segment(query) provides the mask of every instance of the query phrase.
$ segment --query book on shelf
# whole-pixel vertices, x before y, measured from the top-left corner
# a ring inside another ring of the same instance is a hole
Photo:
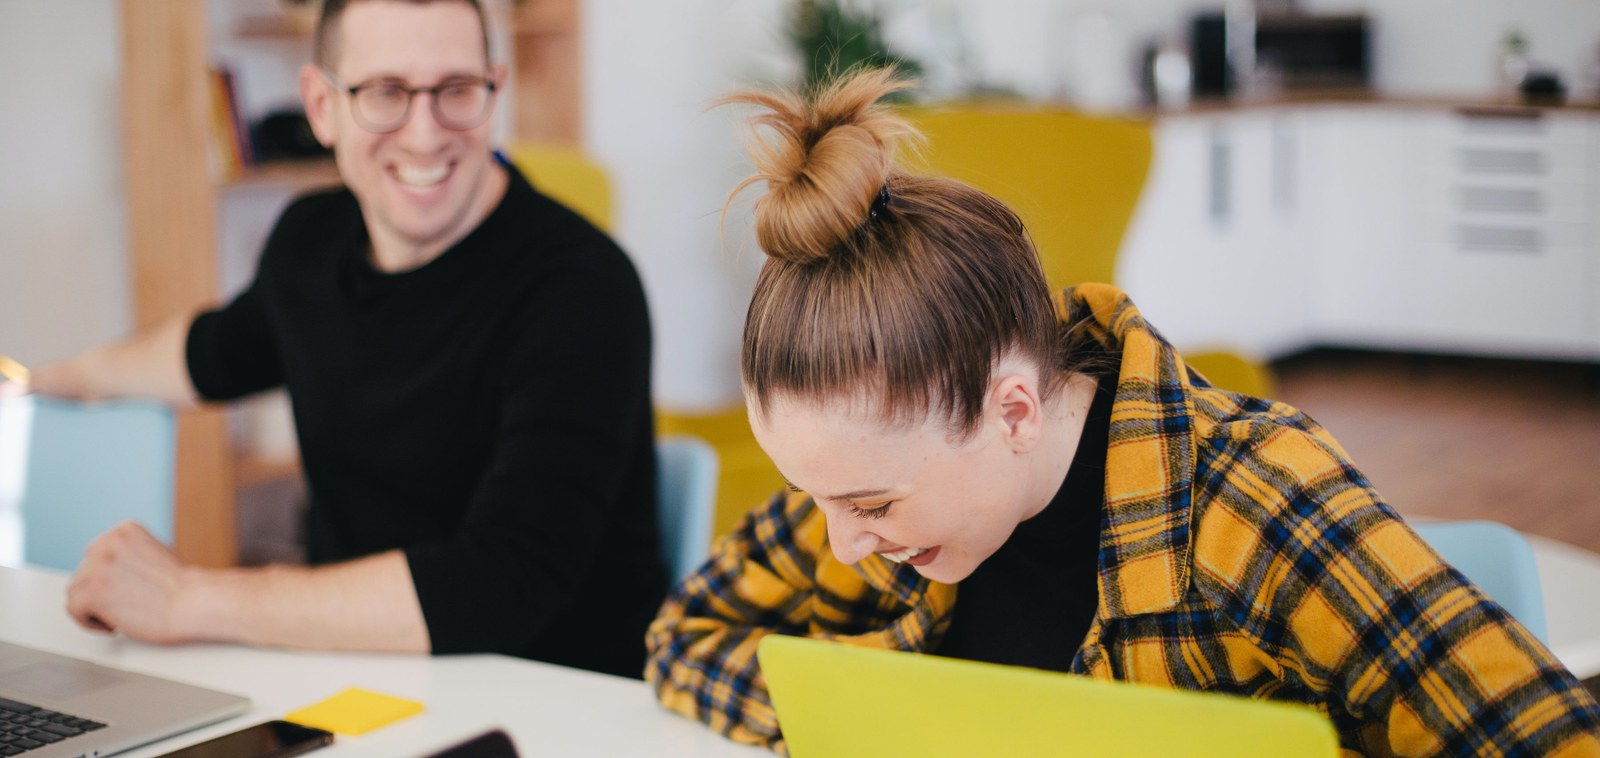
[[[208,69],[209,92],[211,111],[211,137],[208,151],[214,179],[221,184],[239,179],[245,168],[256,164],[256,155],[250,136],[249,127],[239,108],[239,100],[232,70],[226,66],[218,65]]]

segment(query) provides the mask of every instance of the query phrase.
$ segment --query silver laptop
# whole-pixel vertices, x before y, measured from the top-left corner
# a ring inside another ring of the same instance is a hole
[[[94,757],[120,752],[239,714],[247,710],[251,701],[244,697],[113,668],[0,641],[0,758],[63,758]]]

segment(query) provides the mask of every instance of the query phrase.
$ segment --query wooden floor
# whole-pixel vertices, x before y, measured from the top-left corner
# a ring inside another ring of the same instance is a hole
[[[1487,519],[1600,552],[1600,366],[1329,351],[1315,351],[1277,363],[1278,398],[1300,408],[1331,431],[1384,497],[1403,515],[1455,519]]]

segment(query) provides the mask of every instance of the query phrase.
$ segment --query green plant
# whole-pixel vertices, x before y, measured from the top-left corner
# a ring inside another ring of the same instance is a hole
[[[810,88],[857,67],[878,68],[894,65],[906,76],[919,76],[923,69],[919,63],[890,49],[881,34],[881,20],[876,9],[859,8],[846,0],[797,0],[791,12],[787,31],[792,43],[803,58],[805,87]]]

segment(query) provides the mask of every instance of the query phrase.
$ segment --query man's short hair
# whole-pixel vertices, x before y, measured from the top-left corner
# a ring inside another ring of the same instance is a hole
[[[315,31],[314,42],[314,61],[319,65],[331,68],[334,60],[337,56],[338,26],[347,7],[355,2],[361,2],[369,0],[323,0]],[[480,0],[387,0],[393,2],[408,2],[418,5],[430,4],[437,2],[455,2],[467,4],[475,11],[479,19],[486,64],[489,59],[488,20]]]

